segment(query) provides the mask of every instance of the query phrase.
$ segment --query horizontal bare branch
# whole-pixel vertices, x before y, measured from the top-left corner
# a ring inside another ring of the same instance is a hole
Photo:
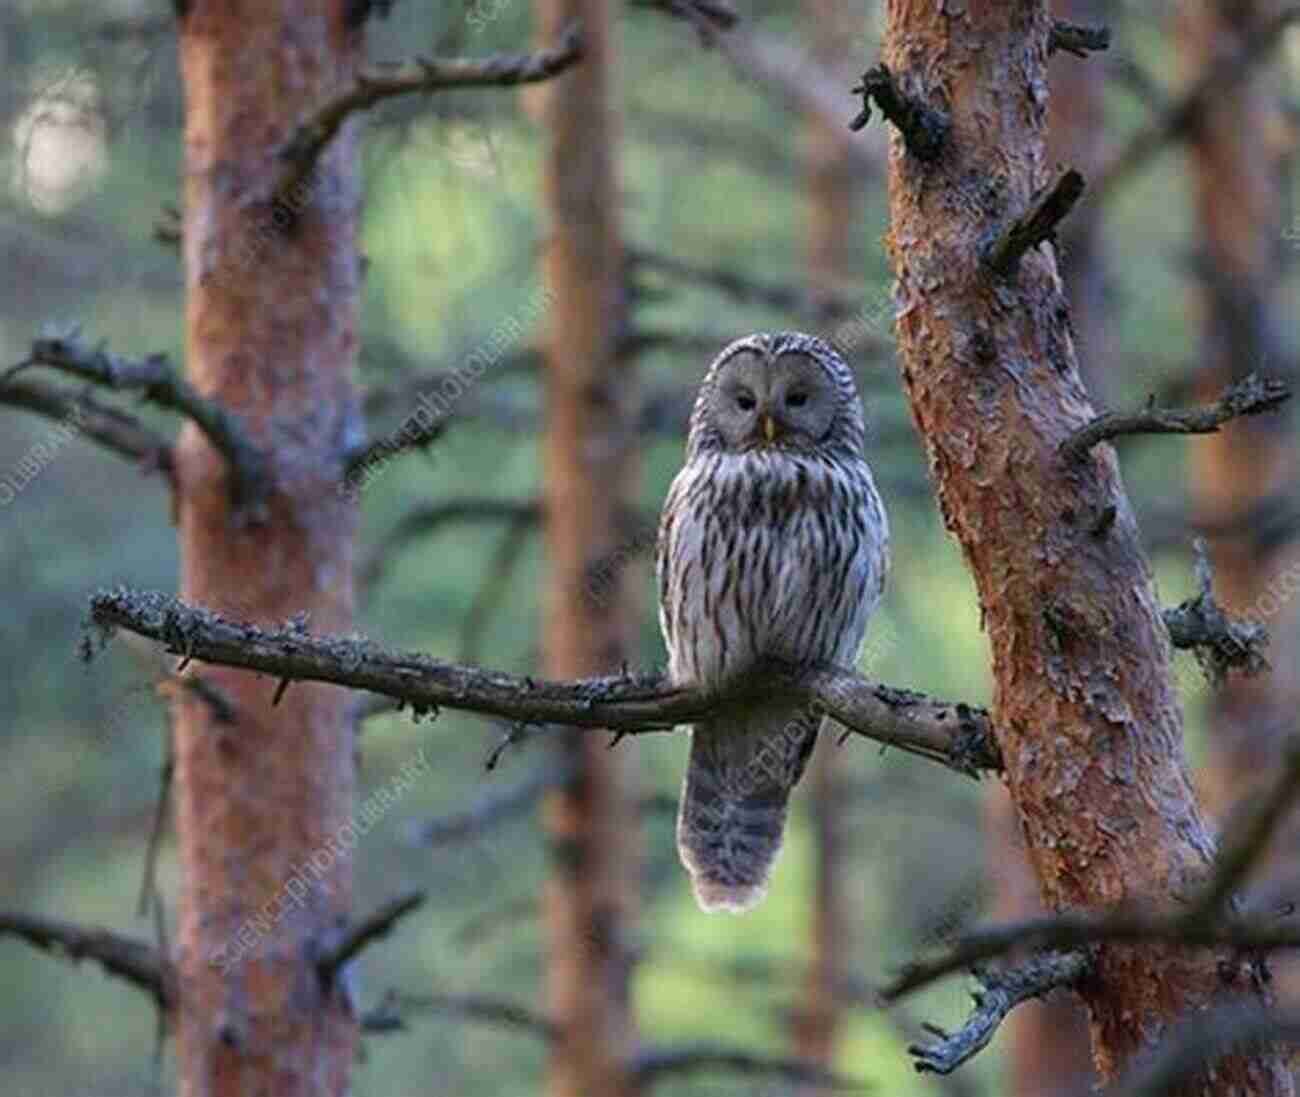
[[[515,500],[471,497],[450,500],[417,508],[404,515],[376,544],[359,571],[359,581],[362,586],[370,586],[381,577],[396,550],[413,538],[430,535],[447,525],[455,523],[502,522],[539,524],[543,515],[543,503],[536,499]]]
[[[704,1071],[723,1071],[755,1077],[778,1078],[794,1084],[847,1092],[863,1092],[865,1083],[845,1078],[806,1060],[746,1051],[725,1045],[699,1043],[645,1049],[637,1054],[632,1064],[633,1079],[637,1088],[647,1088],[667,1077]]]
[[[56,369],[81,379],[113,390],[138,392],[144,400],[185,415],[192,420],[227,461],[231,472],[232,501],[250,518],[257,518],[271,485],[266,457],[253,441],[237,415],[199,393],[175,370],[165,355],[156,354],[142,360],[132,360],[89,345],[74,331],[35,339],[28,358],[0,376],[0,389],[19,371],[35,365]]]
[[[957,971],[1021,948],[1073,950],[1101,942],[1162,942],[1192,947],[1226,946],[1244,952],[1300,947],[1300,929],[1278,927],[1275,919],[1237,917],[1227,908],[1232,894],[1263,856],[1273,835],[1300,795],[1300,743],[1299,739],[1286,750],[1286,767],[1258,804],[1222,842],[1220,855],[1201,895],[1187,909],[1171,912],[1119,911],[1102,915],[1084,912],[1045,917],[976,931],[960,939],[951,949],[934,959],[909,965],[896,980],[880,992],[884,1001],[892,1001]]]
[[[360,637],[313,636],[293,626],[271,631],[228,620],[156,592],[119,589],[97,593],[90,602],[91,623],[107,634],[119,627],[154,640],[184,658],[259,671],[277,679],[321,681],[400,698],[419,716],[445,707],[495,716],[518,723],[607,729],[627,734],[669,730],[725,710],[736,699],[767,695],[798,698],[851,731],[970,774],[1001,768],[988,712],[975,706],[934,700],[919,693],[895,689],[838,668],[793,668],[774,664],[738,682],[719,696],[670,685],[662,675],[626,675],[568,681],[545,681],[437,660],[421,654],[390,652]]]
[[[108,973],[122,979],[148,994],[164,1010],[173,999],[171,979],[152,944],[102,928],[88,928],[57,920],[13,913],[0,913],[0,934],[18,938],[37,948],[55,955],[63,955],[76,962],[86,958],[95,961]]]
[[[1097,443],[1126,435],[1139,434],[1198,434],[1215,433],[1225,423],[1238,417],[1255,415],[1275,410],[1292,396],[1290,386],[1282,380],[1251,373],[1246,378],[1227,387],[1217,401],[1197,408],[1178,410],[1155,407],[1153,395],[1142,410],[1131,413],[1104,412],[1076,431],[1061,444],[1061,452],[1068,458],[1081,461]]]
[[[546,793],[570,780],[576,768],[565,762],[543,767],[520,782],[505,789],[492,789],[466,809],[428,820],[412,828],[411,843],[417,845],[443,845],[473,837],[497,824],[528,810]]]
[[[414,1012],[444,1012],[479,1022],[521,1029],[548,1041],[559,1039],[559,1028],[551,1021],[518,1004],[489,995],[442,993],[410,995],[389,991],[376,1008],[363,1016],[361,1024],[364,1031],[375,1033],[402,1031],[406,1028],[406,1014]]]
[[[1056,989],[1072,986],[1082,978],[1090,968],[1090,959],[1084,951],[1050,952],[1032,957],[1023,964],[1007,969],[982,968],[974,972],[981,989],[971,992],[976,1009],[957,1031],[949,1033],[931,1024],[924,1025],[927,1031],[938,1039],[934,1042],[909,1046],[908,1051],[914,1058],[917,1071],[948,1074],[983,1050],[992,1039],[1000,1025],[1017,1006]]]
[[[556,46],[534,52],[466,59],[420,58],[397,64],[371,67],[358,74],[353,86],[327,102],[299,126],[282,153],[289,167],[275,190],[275,199],[286,205],[309,176],[323,152],[350,116],[393,97],[453,89],[515,86],[552,79],[579,61],[582,56],[581,26],[573,23],[562,33]]]
[[[861,297],[818,293],[796,286],[761,282],[728,268],[699,265],[647,249],[633,248],[627,251],[627,259],[633,275],[643,270],[660,274],[670,279],[708,286],[740,301],[755,302],[779,311],[806,317],[818,317],[831,320],[851,317],[863,308]],[[886,348],[882,340],[879,350],[883,353]]]
[[[0,386],[0,404],[22,409],[67,425],[78,434],[123,457],[137,462],[147,470],[159,469],[171,482],[174,477],[173,456],[170,442],[147,427],[136,418],[111,406],[99,403],[87,392],[73,392],[28,380],[11,380]]]

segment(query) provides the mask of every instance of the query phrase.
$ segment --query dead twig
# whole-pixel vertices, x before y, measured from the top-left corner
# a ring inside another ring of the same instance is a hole
[[[1184,410],[1165,409],[1155,406],[1153,395],[1142,410],[1131,413],[1103,413],[1070,435],[1059,447],[1064,457],[1081,461],[1096,444],[1122,436],[1136,434],[1198,434],[1215,433],[1225,423],[1235,418],[1256,415],[1275,410],[1292,396],[1290,387],[1285,381],[1252,373],[1242,380],[1227,387],[1217,401],[1201,407]]]

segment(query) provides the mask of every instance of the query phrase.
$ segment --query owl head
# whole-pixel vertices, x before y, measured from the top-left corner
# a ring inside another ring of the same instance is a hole
[[[738,453],[766,449],[862,458],[865,445],[865,428],[862,409],[851,370],[831,345],[814,336],[793,332],[756,333],[731,342],[713,361],[703,381],[692,413],[688,449],[689,455],[712,452]]]

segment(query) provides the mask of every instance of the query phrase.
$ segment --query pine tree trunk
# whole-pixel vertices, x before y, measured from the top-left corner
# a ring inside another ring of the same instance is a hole
[[[1017,1097],[1082,1097],[1090,1092],[1094,1079],[1086,1016],[1077,997],[1058,992],[1043,1000],[1031,1001],[1016,1009],[1004,1024],[1009,1070],[1009,1094]],[[1070,308],[1079,369],[1090,394],[1103,403],[1107,390],[1105,371],[1109,358],[1104,298],[1099,206],[1086,202],[1062,225],[1060,265]],[[1100,164],[1104,138],[1103,113],[1104,67],[1095,59],[1084,60],[1061,52],[1049,61],[1050,96],[1048,106],[1047,163],[1078,168],[1087,179]],[[997,918],[1011,922],[1043,914],[1036,881],[1019,834],[1014,807],[1004,785],[990,783],[984,812]],[[1053,16],[1082,25],[1103,24],[1109,4],[1091,0],[1054,0]]]
[[[1195,518],[1226,533],[1208,538],[1218,598],[1231,613],[1263,621],[1271,630],[1270,673],[1251,678],[1233,676],[1212,693],[1211,757],[1203,782],[1211,812],[1226,824],[1235,808],[1249,803],[1279,764],[1285,744],[1296,732],[1296,714],[1300,707],[1294,604],[1278,582],[1289,570],[1300,579],[1300,555],[1293,537],[1279,541],[1269,536],[1268,508],[1295,506],[1297,453],[1287,416],[1262,416],[1236,422],[1193,443],[1189,483]],[[1288,322],[1280,246],[1283,228],[1281,123],[1277,70],[1262,64],[1246,79],[1217,94],[1188,142],[1201,271],[1192,300],[1200,320],[1202,359],[1196,387],[1208,399],[1254,370],[1275,374],[1285,369],[1289,354],[1281,333]],[[1274,15],[1279,5],[1269,0],[1234,5],[1230,10],[1203,0],[1189,0],[1177,7],[1177,39],[1188,80],[1195,80],[1222,51],[1235,48],[1246,28]],[[1295,831],[1288,840],[1279,834],[1271,866],[1273,904],[1289,898],[1300,878]],[[1287,963],[1279,970],[1294,995],[1300,991],[1295,964]]]
[[[1077,369],[1064,296],[1051,250],[1041,245],[1026,253],[1014,278],[996,273],[983,258],[990,236],[1023,211],[1052,176],[1045,161],[1047,1],[1007,0],[957,8],[921,0],[889,0],[884,59],[907,93],[947,112],[952,125],[937,160],[926,162],[893,138],[890,171],[891,225],[888,244],[896,275],[896,318],[904,384],[928,452],[945,521],[960,543],[978,591],[993,662],[995,723],[1013,799],[1047,909],[1103,910],[1139,898],[1162,909],[1207,875],[1214,847],[1193,796],[1183,754],[1181,710],[1172,688],[1168,638],[1113,449],[1104,444],[1075,464],[1061,455],[1060,444],[1094,414]],[[1227,952],[1110,944],[1099,949],[1095,976],[1080,989],[1090,1011],[1094,1059],[1103,1082],[1111,1080],[1187,1013],[1252,990],[1249,978],[1230,985],[1220,973],[1239,969]],[[1229,1054],[1179,1092],[1226,1096],[1230,1093],[1291,1094],[1290,1080],[1276,1053]]]
[[[616,672],[632,654],[635,614],[625,567],[611,584],[601,561],[626,562],[626,533],[619,524],[634,490],[634,377],[615,352],[623,309],[614,150],[617,133],[611,90],[613,14],[602,0],[538,0],[540,35],[551,42],[570,19],[582,19],[585,47],[583,63],[546,88],[540,99],[550,142],[544,173],[548,228],[544,272],[551,308],[547,326],[546,516],[550,574],[545,623],[545,670],[557,678]],[[562,1033],[552,1049],[547,1088],[551,1097],[619,1096],[632,1092],[627,1070],[634,1035],[629,1000],[630,954],[629,923],[634,907],[636,822],[629,807],[627,748],[610,751],[604,738],[587,732],[566,733],[559,749],[573,762],[576,775],[567,788],[549,797],[544,809],[552,872],[546,887],[548,1012]]]
[[[355,237],[358,197],[352,140],[345,133],[326,154],[288,229],[267,201],[285,165],[278,152],[307,109],[350,78],[360,54],[361,34],[345,25],[345,0],[192,0],[180,22],[180,57],[185,89],[185,198],[186,358],[189,380],[241,417],[269,458],[273,485],[261,523],[232,510],[229,467],[191,424],[183,430],[176,454],[182,599],[246,620],[273,625],[304,613],[312,630],[345,633],[351,628],[354,506],[340,491],[342,440],[357,429],[349,376],[356,350],[358,271]],[[175,702],[177,824],[183,873],[178,947],[180,1092],[191,1097],[321,1097],[346,1093],[357,1023],[341,988],[323,986],[315,971],[314,950],[349,912],[352,871],[337,836],[349,818],[354,777],[346,692],[324,685],[295,684],[273,709],[274,683],[238,670],[193,667],[230,702],[233,722],[190,692]],[[305,885],[301,907],[290,901],[285,886],[295,878]]]

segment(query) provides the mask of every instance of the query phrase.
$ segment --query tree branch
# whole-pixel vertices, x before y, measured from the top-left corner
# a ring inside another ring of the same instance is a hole
[[[270,488],[269,472],[265,456],[252,440],[240,418],[216,402],[204,397],[176,372],[164,354],[156,354],[142,360],[130,360],[102,349],[91,349],[74,330],[66,334],[43,337],[34,341],[28,358],[0,376],[0,389],[16,373],[31,366],[46,366],[113,390],[139,391],[143,400],[180,413],[191,419],[226,460],[231,470],[232,501],[252,519],[258,517]]]
[[[1226,946],[1244,952],[1262,952],[1279,948],[1300,946],[1300,929],[1278,929],[1272,920],[1227,918],[1223,909],[1229,898],[1263,856],[1271,838],[1300,793],[1300,739],[1287,748],[1285,769],[1259,804],[1222,842],[1220,855],[1203,892],[1188,909],[1173,913],[1147,913],[1123,910],[1107,914],[1072,913],[988,928],[964,936],[948,952],[933,960],[910,964],[880,995],[888,1003],[955,972],[1022,947],[1072,950],[1103,942],[1161,942],[1190,947]]]
[[[645,1049],[635,1056],[631,1071],[635,1086],[639,1088],[652,1086],[666,1077],[707,1070],[722,1070],[754,1077],[775,1077],[794,1084],[810,1085],[837,1091],[862,1092],[865,1083],[845,1078],[803,1060],[750,1052],[722,1045],[700,1043],[691,1045]]]
[[[737,300],[756,302],[778,311],[806,317],[820,316],[831,320],[848,318],[858,313],[862,307],[861,300],[850,295],[838,296],[815,293],[799,287],[770,284],[751,279],[726,268],[695,265],[669,255],[639,248],[629,248],[625,254],[632,274],[644,269],[669,278],[709,286]]]
[[[473,87],[507,87],[553,79],[582,58],[581,26],[571,23],[554,47],[533,52],[476,59],[417,58],[404,63],[371,67],[359,73],[353,86],[323,105],[299,126],[281,154],[289,165],[275,191],[274,200],[289,206],[293,196],[311,175],[317,161],[350,115],[369,108],[381,101],[403,95]]]
[[[390,990],[376,1008],[363,1016],[361,1024],[364,1031],[378,1033],[404,1030],[407,1026],[402,1012],[415,1010],[451,1013],[472,1020],[522,1029],[550,1042],[560,1038],[559,1030],[552,1022],[524,1007],[505,1000],[485,995],[439,993],[417,996],[401,994]]]
[[[66,423],[79,434],[123,457],[139,463],[147,470],[160,470],[174,486],[174,471],[172,449],[169,441],[151,430],[134,417],[110,406],[98,403],[88,392],[74,393],[31,381],[10,380],[0,386],[0,403],[32,412],[50,420]]]
[[[95,961],[109,974],[120,978],[148,994],[162,1010],[168,1009],[173,999],[170,975],[165,969],[154,946],[146,942],[101,928],[86,928],[56,920],[13,913],[0,913],[0,935],[13,936],[53,955],[64,955],[76,963],[85,958]]]
[[[1077,171],[1067,170],[1057,180],[1054,185],[1044,190],[1031,205],[1030,209],[1004,229],[990,247],[986,261],[991,268],[1002,277],[1013,277],[1024,254],[1045,241],[1055,241],[1056,228],[1081,197],[1085,186],[1083,178]]]
[[[1293,23],[1300,20],[1300,5],[1290,5],[1245,34],[1240,45],[1208,68],[1189,90],[1167,107],[1157,118],[1134,134],[1093,180],[1094,200],[1103,200],[1119,184],[1134,174],[1168,143],[1186,135],[1194,129],[1205,109],[1226,91],[1249,74],[1255,62],[1261,59],[1284,38],[1284,31]]]
[[[1217,432],[1220,426],[1234,418],[1255,415],[1274,410],[1292,396],[1289,385],[1278,378],[1263,378],[1252,372],[1246,378],[1227,387],[1218,400],[1205,406],[1181,411],[1156,407],[1153,395],[1144,409],[1131,413],[1103,413],[1068,437],[1060,446],[1062,454],[1069,459],[1082,460],[1095,444],[1129,434],[1204,434]]]
[[[445,707],[492,715],[518,723],[550,724],[636,733],[668,730],[722,711],[737,698],[766,694],[805,700],[813,711],[827,714],[852,732],[930,759],[968,775],[1001,767],[987,711],[973,706],[933,700],[921,694],[889,687],[836,668],[765,667],[719,696],[671,685],[660,675],[627,675],[564,681],[545,681],[437,660],[420,654],[389,652],[364,639],[336,636],[315,637],[292,626],[272,631],[230,621],[206,610],[192,608],[162,593],[119,589],[97,593],[91,600],[90,621],[106,635],[120,627],[162,643],[181,657],[263,672],[280,680],[324,681],[399,698],[420,715]]]
[[[1282,1040],[1294,1046],[1300,1043],[1300,1014],[1294,1011],[1238,1005],[1203,1011],[1188,1018],[1157,1046],[1146,1060],[1130,1071],[1129,1075],[1114,1091],[1114,1097],[1161,1097],[1181,1091],[1181,1086],[1196,1072],[1213,1060],[1237,1048]]]
[[[359,582],[368,587],[381,577],[394,552],[409,540],[433,533],[445,525],[460,522],[541,522],[544,507],[540,500],[523,500],[476,498],[462,498],[424,506],[408,512],[381,538],[369,554],[359,573]]]
[[[543,767],[511,788],[491,790],[466,809],[413,826],[410,839],[413,845],[445,845],[472,837],[531,808],[546,792],[567,782],[575,775],[576,766],[558,763]]]
[[[885,64],[881,63],[864,73],[859,84],[852,89],[851,93],[862,97],[862,109],[849,125],[850,131],[857,131],[865,127],[871,119],[871,102],[875,102],[882,115],[898,129],[909,152],[919,160],[929,162],[936,160],[941,152],[951,126],[947,116],[905,93],[896,83],[893,75]]]
[[[687,21],[696,31],[703,46],[711,47],[716,43],[718,32],[731,29],[739,20],[739,15],[727,0],[633,0],[632,6],[658,10],[673,17]]]
[[[1018,1006],[1031,999],[1041,997],[1052,990],[1072,986],[1090,970],[1090,959],[1084,951],[1050,952],[1033,957],[1022,965],[1007,969],[979,968],[974,973],[981,987],[971,993],[976,1007],[970,1018],[956,1032],[949,1034],[937,1026],[926,1023],[923,1027],[937,1038],[937,1042],[911,1045],[908,1050],[915,1060],[915,1067],[918,1072],[950,1073],[986,1047],[1003,1021]]]
[[[1269,667],[1261,649],[1269,642],[1268,632],[1262,623],[1229,617],[1215,599],[1213,592],[1213,572],[1204,540],[1198,537],[1194,543],[1199,593],[1176,607],[1164,609],[1163,617],[1174,647],[1193,650],[1211,684],[1220,684],[1231,669],[1239,669],[1245,675],[1254,675]]]
[[[426,899],[424,891],[414,890],[385,903],[361,921],[345,929],[339,937],[322,950],[316,961],[317,972],[323,984],[331,985],[340,969],[358,955],[367,945],[389,933],[399,920],[422,905]]]
[[[1081,58],[1086,58],[1090,52],[1108,50],[1111,40],[1111,32],[1109,27],[1080,25],[1063,20],[1056,20],[1053,24],[1049,35],[1048,50],[1049,55],[1059,51],[1069,53]]]

